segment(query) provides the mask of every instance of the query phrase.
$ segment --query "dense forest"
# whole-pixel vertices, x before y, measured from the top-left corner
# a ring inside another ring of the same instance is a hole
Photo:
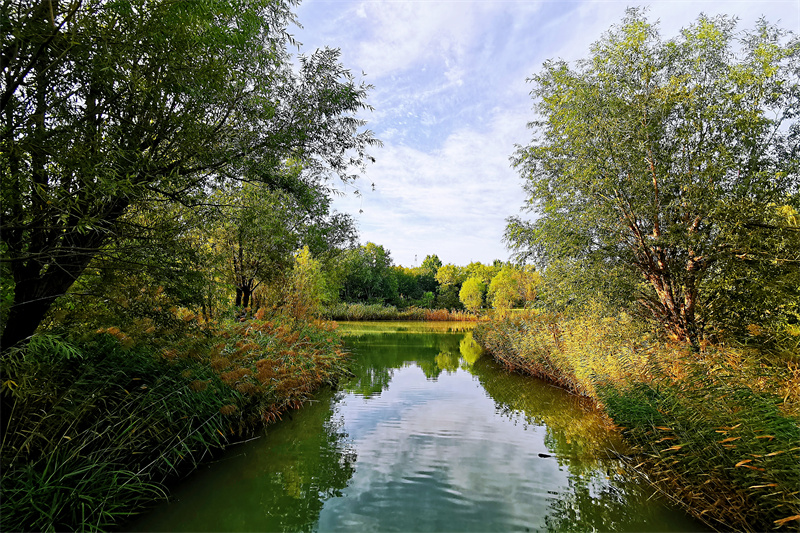
[[[767,21],[743,33],[731,17],[702,18],[668,41],[636,8],[592,47],[590,57],[574,64],[552,60],[530,79],[536,114],[530,146],[519,146],[511,159],[523,181],[532,218],[509,217],[505,238],[514,260],[453,265],[431,253],[416,267],[395,266],[389,250],[377,243],[361,244],[353,216],[333,210],[332,196],[365,173],[381,143],[367,127],[369,85],[356,80],[332,48],[298,56],[291,54],[294,0],[166,2],[22,0],[2,3],[2,25],[0,298],[2,527],[9,530],[106,530],[165,494],[163,483],[302,404],[345,372],[347,358],[331,318],[480,319],[475,339],[511,369],[539,376],[595,401],[638,448],[630,467],[715,527],[743,529],[789,528],[800,522],[800,425],[800,124],[800,41]]]

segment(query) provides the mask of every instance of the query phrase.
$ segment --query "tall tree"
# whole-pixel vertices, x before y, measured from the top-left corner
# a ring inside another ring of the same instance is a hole
[[[531,207],[540,216],[532,222],[511,218],[505,236],[512,248],[544,266],[554,262],[614,270],[621,267],[642,280],[639,302],[675,337],[697,343],[708,316],[709,279],[722,277],[732,264],[777,262],[787,268],[798,269],[797,252],[773,243],[798,242],[798,231],[776,215],[776,210],[795,208],[800,204],[798,164],[800,43],[785,32],[761,20],[753,31],[737,33],[734,18],[702,16],[673,40],[663,41],[642,10],[631,9],[624,20],[593,45],[590,57],[571,66],[564,61],[549,61],[531,81],[539,119],[531,124],[536,134],[530,146],[519,148],[513,160],[525,181]],[[774,235],[772,239],[752,239],[757,232]],[[798,297],[796,286],[786,299]]]
[[[486,292],[486,284],[478,277],[470,277],[463,283],[459,293],[460,302],[470,311],[475,312],[483,305],[484,295]]]
[[[6,348],[31,335],[55,299],[65,293],[115,231],[117,222],[130,206],[148,201],[172,201],[190,205],[204,203],[206,195],[218,185],[236,179],[266,182],[282,188],[274,169],[290,158],[303,161],[305,178],[326,187],[332,174],[348,181],[369,157],[365,151],[377,142],[354,115],[365,107],[367,86],[356,83],[339,62],[337,50],[324,49],[302,59],[295,70],[286,47],[294,0],[198,0],[190,2],[80,0],[11,0],[2,3],[0,57],[3,81],[0,93],[0,152],[3,270],[13,277],[14,295],[2,332],[1,345]]]

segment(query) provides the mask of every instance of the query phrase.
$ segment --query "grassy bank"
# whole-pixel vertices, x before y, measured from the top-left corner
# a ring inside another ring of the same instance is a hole
[[[399,309],[392,305],[353,303],[338,303],[323,310],[322,316],[328,320],[357,321],[399,320],[404,321],[474,321],[478,319],[477,315],[464,311],[453,311],[446,309],[428,309],[416,307],[411,307],[404,309]]]
[[[185,473],[216,450],[245,437],[304,402],[319,386],[335,382],[344,370],[344,357],[338,336],[326,325],[278,314],[241,322],[200,325],[192,314],[183,313],[179,335],[152,336],[153,325],[141,324],[143,329],[108,327],[80,335],[38,335],[25,349],[6,353],[3,358],[4,394],[9,395],[14,407],[2,443],[2,524],[6,531],[103,530],[118,524],[157,499],[165,498],[164,482],[172,476]]]
[[[601,406],[639,453],[626,459],[636,471],[699,518],[717,529],[751,531],[796,530],[800,524],[800,368],[796,355],[729,345],[704,345],[698,353],[681,344],[671,344],[656,337],[645,326],[623,315],[613,319],[590,311],[578,318],[530,314],[478,325],[473,335],[477,341],[510,369],[536,375],[593,400]]]

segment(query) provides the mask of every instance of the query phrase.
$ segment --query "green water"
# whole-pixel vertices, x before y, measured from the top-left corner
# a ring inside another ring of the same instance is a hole
[[[465,324],[357,323],[340,326],[349,332],[348,345],[353,354],[353,377],[340,384],[340,390],[321,393],[315,401],[269,428],[262,438],[231,448],[219,461],[203,467],[173,490],[171,502],[155,509],[129,528],[134,531],[699,531],[702,526],[653,498],[650,490],[629,479],[620,463],[609,457],[608,448],[625,453],[622,443],[610,436],[599,417],[577,399],[543,382],[505,372],[488,357],[482,357]]]

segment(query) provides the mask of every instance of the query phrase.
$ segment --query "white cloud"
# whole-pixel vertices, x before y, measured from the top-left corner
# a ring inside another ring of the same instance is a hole
[[[517,143],[526,144],[531,138],[524,125],[533,118],[527,78],[539,70],[546,59],[559,57],[571,61],[588,56],[590,45],[622,18],[630,0],[578,1],[387,1],[352,1],[308,0],[299,6],[298,17],[305,27],[297,37],[311,49],[325,44],[341,48],[343,64],[355,72],[366,71],[366,80],[375,86],[369,99],[376,112],[363,116],[386,146],[374,153],[378,162],[370,167],[360,185],[364,197],[338,199],[335,206],[358,217],[363,241],[371,240],[388,248],[396,262],[409,266],[436,252],[443,261],[464,264],[472,260],[487,262],[508,255],[501,241],[506,217],[517,214],[524,200],[522,183],[507,161]],[[750,28],[760,15],[800,33],[800,3],[796,0],[726,1],[650,1],[650,20],[661,20],[661,35],[668,39],[703,13],[726,13],[740,17],[740,28]]]

